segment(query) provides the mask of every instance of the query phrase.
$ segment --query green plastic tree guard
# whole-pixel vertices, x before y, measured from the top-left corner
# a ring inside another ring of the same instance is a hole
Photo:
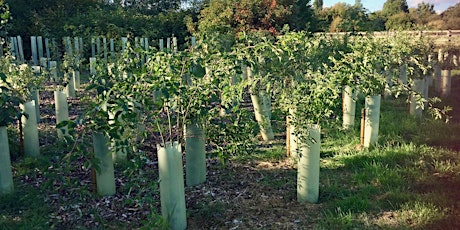
[[[32,61],[34,65],[38,65],[38,58],[37,47],[37,43],[36,36],[31,36],[30,38],[31,44],[32,60]]]
[[[95,57],[96,55],[96,51],[95,38],[93,38],[95,37],[91,38],[91,57]]]
[[[270,101],[269,97],[266,92],[260,91],[259,91],[252,94],[251,95],[251,100],[253,104],[256,121],[258,122],[261,132],[262,137],[264,141],[269,141],[274,139],[274,135],[273,130],[271,124],[271,108]]]
[[[23,41],[21,37],[22,36],[17,36],[16,39],[17,43],[18,57],[19,57],[18,60],[22,61],[20,62],[25,62],[25,59],[23,49]]]
[[[121,38],[122,44],[122,51],[125,51],[128,41],[128,38],[127,37],[123,37]]]
[[[71,38],[67,36],[67,37],[64,38],[65,45],[65,49],[66,53],[70,56],[73,56],[73,50],[71,40]]]
[[[58,78],[57,69],[57,62],[55,61],[50,61],[49,64],[50,64],[49,69],[50,67],[50,80],[55,82],[55,80],[56,82]]]
[[[95,57],[91,57],[89,58],[90,64],[90,74],[92,75],[96,75],[96,63],[97,61]]]
[[[442,70],[441,73],[441,95],[442,97],[446,97],[450,95],[451,91],[451,79],[452,81],[451,74],[451,70]]]
[[[62,91],[54,91],[55,106],[56,114],[56,124],[58,124],[61,122],[69,120],[69,115],[67,97],[66,93]],[[67,136],[68,132],[68,131],[67,127],[62,127],[64,128],[57,129],[57,134],[59,139],[63,139],[66,134]]]
[[[101,44],[101,37],[96,37],[96,46],[97,56],[100,57],[102,53]]]
[[[270,96],[265,90],[261,89],[260,89],[250,91],[251,99],[254,109],[255,118],[259,125],[262,137],[264,141],[269,141],[274,139],[274,133],[271,124],[271,103]],[[252,72],[251,68],[247,68],[247,75],[248,79],[252,79]]]
[[[353,128],[354,124],[356,107],[356,96],[357,98],[356,91],[355,91],[349,86],[345,86],[344,90],[343,91],[343,129],[348,130]]]
[[[319,198],[319,184],[320,162],[320,147],[321,143],[320,136],[320,125],[311,125],[308,130],[309,134],[307,140],[303,143],[298,143],[299,151],[298,157],[297,188],[297,201],[302,202],[317,203]]]
[[[167,37],[169,38],[166,38],[166,42],[167,40],[166,44],[166,48],[169,52],[171,49],[171,38]]]
[[[414,92],[411,97],[409,110],[410,114],[416,117],[417,118],[421,118],[423,109],[422,107],[423,106],[418,103],[417,104],[417,99],[416,94],[418,94],[421,96],[423,96],[425,88],[425,80],[423,79],[414,79],[414,82],[412,86],[411,87]]]
[[[21,110],[29,117],[24,116],[23,115],[21,119],[23,128],[24,144],[24,152],[26,156],[30,156],[35,157],[40,155],[39,142],[39,138],[35,110],[36,112],[35,103],[33,100],[20,105]]]
[[[74,78],[73,74],[68,74],[69,80],[68,84],[66,85],[65,90],[67,97],[71,98],[75,98],[76,94],[75,91]]]
[[[159,50],[162,51],[164,50],[164,39],[159,39]]]
[[[75,61],[77,61],[77,63],[81,62],[80,61],[81,56],[82,54],[82,50],[80,48],[79,43],[79,39],[78,37],[74,37],[73,39],[74,41],[74,45],[75,57]],[[80,64],[77,64],[76,68],[79,68],[79,65]]]
[[[381,99],[381,95],[373,95],[371,96],[367,96],[365,99],[365,110],[366,114],[365,114],[364,137],[364,147],[370,147],[376,144],[378,139],[379,127],[380,109]]]
[[[40,66],[45,69],[47,69],[47,62],[48,62],[47,58],[43,57],[41,58],[40,59]]]
[[[177,142],[171,143],[166,143],[165,148],[157,144],[158,157],[159,161],[158,165],[159,169],[160,187],[160,195],[162,216],[167,220],[172,230],[182,230],[187,228],[186,214],[185,195],[184,187],[183,170],[181,145]]]
[[[7,131],[7,127],[6,126],[2,126],[1,128],[0,126],[0,195],[3,194],[8,194],[13,192],[14,188],[12,172],[11,168],[11,164],[9,146]]]
[[[434,87],[436,92],[439,93],[441,92],[441,74],[442,70],[441,69],[441,65],[438,63],[434,65]]]
[[[113,62],[115,57],[115,48],[114,39],[112,38],[110,38],[110,61]]]
[[[50,46],[49,42],[50,43],[48,38],[45,38],[45,46],[46,56],[47,62],[45,68],[46,66],[49,71],[50,65]]]
[[[186,182],[187,186],[193,186],[202,183],[206,181],[206,161],[205,138],[205,134],[201,126],[197,122],[193,122],[185,126],[185,141],[186,163]]]
[[[411,97],[410,102],[409,113],[414,116],[418,118],[421,118],[423,109],[419,103],[417,103],[416,93],[423,97],[423,94],[425,90],[425,80],[423,79],[414,79],[414,83],[411,87],[414,92]]]
[[[95,156],[100,162],[99,167],[101,168],[96,173],[97,191],[99,195],[106,196],[110,196],[115,194],[116,192],[114,173],[114,167],[112,157],[109,151],[108,144],[108,139],[106,135],[102,133],[98,132],[93,132],[93,144]]]
[[[127,160],[127,154],[126,149],[118,149],[117,150],[115,141],[112,141],[110,144],[110,150],[112,154],[112,158],[115,163],[128,161]],[[113,125],[115,123],[114,118],[115,120],[115,113],[109,111],[108,113],[109,117],[109,125]],[[124,136],[123,133],[118,133],[119,136],[122,137]]]
[[[104,62],[107,63],[107,39],[108,38],[104,37],[102,39],[102,43],[103,49],[102,47],[103,52]]]
[[[81,86],[80,73],[80,71],[76,70],[74,71],[73,72],[73,76],[74,88],[77,90],[79,90]]]
[[[33,99],[35,102],[36,117],[37,123],[40,122],[40,104],[39,91],[38,89],[35,89],[31,90],[32,101]]]
[[[37,36],[37,44],[38,56],[38,60],[41,60],[39,59],[44,57],[43,52],[43,37],[41,36]]]
[[[296,134],[295,135],[296,130],[295,125],[291,123],[290,126],[290,137],[289,141],[290,149],[290,157],[294,159],[298,159],[298,142]]]

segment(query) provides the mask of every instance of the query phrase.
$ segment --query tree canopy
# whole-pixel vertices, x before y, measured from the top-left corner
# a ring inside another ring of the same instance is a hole
[[[65,36],[77,36],[86,37],[98,35],[117,37],[130,35],[157,38],[175,35],[181,41],[192,34],[216,32],[233,36],[241,32],[262,32],[277,35],[288,25],[291,30],[298,31],[305,30],[313,32],[322,31],[340,32],[351,31],[374,31],[408,29],[460,29],[460,2],[438,15],[434,10],[434,5],[426,2],[420,2],[416,8],[409,8],[406,0],[387,0],[384,4],[382,10],[371,13],[363,7],[361,0],[355,0],[355,4],[338,3],[330,7],[323,7],[323,0],[112,0],[46,0],[0,0],[0,35],[5,36],[6,32],[11,35],[20,35],[26,38],[33,35],[39,35],[58,38]],[[8,27],[4,26],[8,19]]]
[[[2,29],[4,25],[5,26],[8,21],[10,17],[9,12],[9,7],[5,2],[4,0],[0,0],[0,29]]]
[[[145,36],[157,38],[162,38],[174,35],[183,43],[185,37],[189,36],[184,20],[188,15],[192,14],[189,9],[184,9],[180,8],[181,1],[177,0],[151,1],[152,0],[138,1],[116,1],[113,3],[103,0],[49,0],[45,1],[37,0],[5,0],[9,3],[12,17],[11,24],[8,30],[11,35],[20,35],[26,38],[33,35],[39,35],[58,38],[66,36],[77,36],[86,37],[102,35],[113,37],[118,37],[130,35],[137,36]],[[141,10],[142,6],[147,8]]]
[[[266,31],[276,35],[286,23],[294,30],[300,30],[307,29],[313,17],[313,12],[309,0],[241,0],[237,1],[229,0],[211,0],[200,13],[199,28],[201,32],[230,32],[237,33],[239,32]]]
[[[442,19],[444,22],[443,29],[460,29],[460,3],[458,3],[454,6],[449,8],[441,14]]]
[[[166,12],[172,10],[177,10],[180,8],[182,0],[116,0],[113,4],[120,6],[146,14],[154,15],[159,13]]]
[[[4,0],[0,0],[0,36],[5,36],[6,34],[6,26],[10,18],[9,6],[8,5]],[[0,41],[1,43],[1,38]]]
[[[314,0],[313,4],[313,8],[317,11],[318,11],[323,9],[323,0]]]
[[[384,4],[382,10],[383,15],[387,17],[392,17],[390,16],[396,15],[402,13],[407,13],[409,12],[409,8],[406,0],[387,0]]]
[[[321,21],[320,30],[325,31],[334,32],[357,31],[367,31],[372,27],[365,9],[360,2],[359,2],[354,5],[352,5],[345,3],[340,2],[330,7],[324,8],[317,13]]]

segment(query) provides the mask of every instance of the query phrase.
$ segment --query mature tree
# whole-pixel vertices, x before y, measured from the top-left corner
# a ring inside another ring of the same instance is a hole
[[[393,15],[388,18],[385,24],[387,30],[410,30],[413,26],[413,22],[409,16],[409,14],[402,12]]]
[[[201,11],[199,22],[199,32],[218,32],[225,33],[229,32],[235,34],[242,31],[248,32],[253,31],[266,31],[276,35],[286,23],[293,29],[298,30],[307,29],[308,23],[312,18],[313,12],[308,0],[240,0],[236,1],[230,0],[211,0],[209,4]]]
[[[4,25],[5,26],[9,19],[10,18],[9,7],[4,0],[0,0],[0,29],[2,29]]]
[[[343,18],[347,11],[351,6],[347,3],[339,2],[331,7],[323,10],[327,18],[330,23],[329,29],[329,32],[342,32],[342,30],[341,25],[344,20]]]
[[[356,5],[352,5],[345,3],[339,2],[331,7],[325,8],[320,12],[318,14],[323,23],[323,31],[338,32],[363,31],[369,30],[370,26],[368,16],[365,9],[359,1]]]
[[[81,0],[77,1],[71,0],[49,0],[45,1],[39,0],[6,0],[9,4],[12,17],[12,25],[10,31],[12,34],[16,34],[24,36],[37,35],[63,35],[61,34],[54,34],[63,31],[66,25],[66,21],[70,18],[88,13],[89,10],[98,8],[102,1],[96,0]]]
[[[10,18],[9,6],[8,5],[4,0],[0,0],[0,31],[3,31],[7,23]]]
[[[406,0],[387,0],[384,4],[382,10],[382,14],[386,17],[388,18],[394,15],[402,13],[408,13],[409,11],[408,5]]]
[[[436,14],[433,4],[423,2],[418,4],[417,8],[411,8],[409,9],[410,13],[409,14],[411,19],[413,19],[415,26],[420,29],[436,29],[433,24],[429,23],[432,22],[436,21],[440,19],[440,16]],[[436,28],[439,29],[441,28]]]
[[[7,35],[6,31],[6,27],[8,22],[10,18],[10,16],[8,4],[6,4],[4,0],[0,0],[0,56],[2,52],[2,41],[1,37],[5,37]]]
[[[343,22],[341,28],[345,31],[368,31],[370,27],[369,25],[369,21],[368,16],[366,12],[366,10],[360,2],[359,0],[358,0],[356,4],[349,8],[344,16],[345,21]]]
[[[77,36],[88,37],[98,35],[104,35],[112,37],[118,37],[130,35],[135,36],[147,36],[151,38],[163,38],[174,35],[179,38],[179,42],[183,43],[186,36],[189,36],[185,25],[184,18],[194,14],[190,9],[177,9],[177,5],[172,4],[175,1],[154,1],[132,2],[138,4],[157,4],[147,6],[152,8],[161,6],[165,7],[160,13],[152,14],[151,9],[143,10],[137,10],[131,7],[122,5],[119,1],[114,3],[106,0],[49,0],[45,1],[39,0],[6,0],[11,5],[12,21],[13,25],[9,28],[9,33],[13,35],[22,35],[25,39],[32,35],[39,35],[50,37],[60,38],[64,36]]]
[[[457,3],[457,4],[449,8],[441,14],[442,19],[444,22],[443,29],[458,30],[460,29],[460,3]]]
[[[314,0],[313,4],[313,8],[317,11],[319,11],[323,9],[323,0]]]
[[[180,8],[182,0],[119,0],[114,3],[119,5],[136,11],[145,14],[155,15],[159,13],[166,12],[172,10],[176,10]]]
[[[235,25],[234,18],[233,5],[232,1],[222,0],[213,0],[208,3],[200,13],[199,25],[198,26],[199,31],[204,32],[221,32],[221,33],[230,31]]]
[[[181,5],[184,7],[188,10],[192,12],[197,14],[198,15],[203,8],[208,4],[209,4],[210,0],[187,0]]]
[[[317,20],[315,16],[314,17],[314,12],[310,4],[310,0],[295,0],[297,1],[293,1],[293,4],[291,8],[292,13],[290,17],[289,18],[288,23],[291,29],[295,31],[308,30],[312,31],[316,31],[317,29]]]
[[[355,0],[355,2],[354,6],[360,8],[364,8],[361,0]]]
[[[369,30],[372,31],[383,31],[385,30],[385,26],[386,18],[383,16],[381,11],[377,11],[370,14],[369,15]]]
[[[413,26],[413,22],[409,15],[409,10],[408,5],[406,0],[387,0],[384,4],[382,10],[382,14],[386,19],[386,24],[385,22],[386,29],[390,30],[409,29]]]

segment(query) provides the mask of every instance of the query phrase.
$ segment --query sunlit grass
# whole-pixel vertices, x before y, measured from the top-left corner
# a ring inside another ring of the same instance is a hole
[[[458,153],[447,150],[427,146],[423,143],[430,140],[435,142],[444,138],[452,139],[452,135],[455,131],[448,127],[445,123],[428,118],[421,121],[415,119],[408,114],[404,107],[405,103],[401,100],[383,102],[380,127],[379,146],[370,150],[355,150],[352,145],[342,145],[338,147],[337,143],[345,143],[346,139],[355,141],[357,133],[340,134],[329,138],[321,151],[326,152],[322,160],[321,183],[321,201],[324,205],[323,218],[316,228],[323,229],[421,229],[429,228],[433,223],[449,221],[448,210],[452,209],[451,197],[455,197],[456,188],[446,189],[447,184],[458,183],[459,162]]]

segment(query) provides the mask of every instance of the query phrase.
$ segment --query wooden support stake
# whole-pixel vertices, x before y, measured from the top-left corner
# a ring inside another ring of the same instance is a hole
[[[365,109],[362,109],[361,112],[361,125],[360,140],[361,145],[364,145],[364,137],[365,121]]]
[[[291,154],[290,153],[291,149],[290,151],[290,140],[291,136],[290,127],[290,120],[289,116],[286,116],[286,156],[289,157],[290,157]]]
[[[97,186],[96,175],[96,171],[94,167],[91,167],[91,178],[92,184],[91,188],[93,193],[96,194],[97,194]]]
[[[20,143],[19,150],[20,156],[24,156],[25,155],[24,152],[24,144],[23,127],[22,120],[20,119],[18,119],[19,133],[19,139]]]

